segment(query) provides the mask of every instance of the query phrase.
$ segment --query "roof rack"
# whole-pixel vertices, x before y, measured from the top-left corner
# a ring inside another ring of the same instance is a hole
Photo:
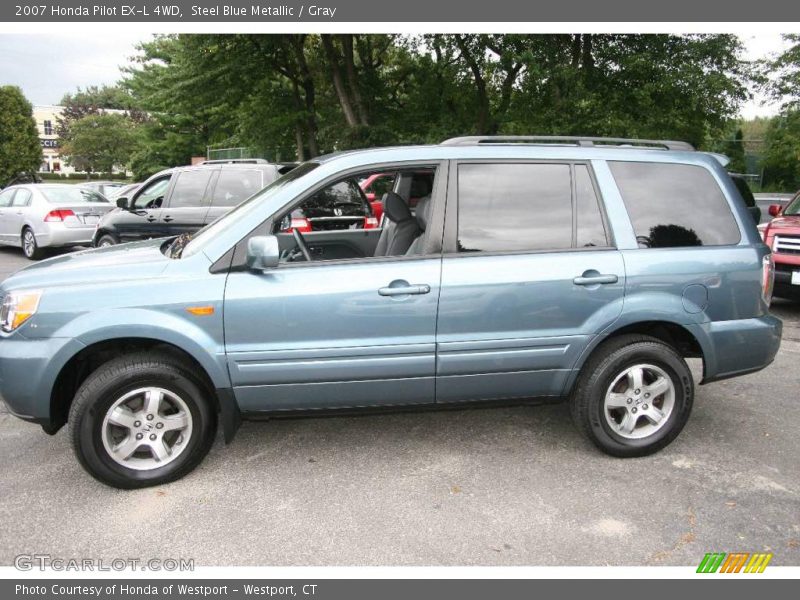
[[[233,164],[237,163],[252,164],[269,164],[267,160],[260,158],[233,158],[229,159],[219,159],[205,160],[197,164]]]
[[[441,145],[452,146],[468,146],[484,144],[519,144],[523,143],[536,144],[572,145],[583,147],[612,146],[621,148],[630,147],[682,151],[695,151],[695,147],[686,142],[678,141],[618,138],[604,137],[560,136],[525,136],[511,135],[509,136],[470,136],[450,138],[442,142]]]

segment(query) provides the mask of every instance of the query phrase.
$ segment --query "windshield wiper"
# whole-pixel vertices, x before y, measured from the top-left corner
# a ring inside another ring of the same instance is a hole
[[[167,252],[169,258],[174,259],[180,258],[183,250],[188,243],[192,238],[192,234],[188,233],[182,233],[168,246]]]

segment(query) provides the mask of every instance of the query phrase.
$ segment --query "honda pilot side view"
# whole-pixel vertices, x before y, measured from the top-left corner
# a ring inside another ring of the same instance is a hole
[[[591,138],[481,137],[451,139],[440,145],[378,149],[329,155],[304,163],[195,234],[83,251],[34,264],[5,280],[1,285],[0,392],[11,412],[53,434],[66,424],[77,459],[99,481],[125,489],[161,484],[186,475],[203,460],[219,427],[230,442],[243,418],[393,407],[425,407],[566,400],[577,428],[602,451],[617,457],[644,456],[662,449],[679,435],[691,413],[695,387],[686,358],[702,358],[702,384],[757,371],[772,363],[781,340],[781,322],[768,313],[773,277],[771,256],[720,158],[679,142]],[[395,173],[395,185],[384,195],[381,227],[286,228],[296,214],[310,215],[321,194],[355,188],[370,173]],[[433,177],[431,191],[411,208],[409,178],[420,171]]]

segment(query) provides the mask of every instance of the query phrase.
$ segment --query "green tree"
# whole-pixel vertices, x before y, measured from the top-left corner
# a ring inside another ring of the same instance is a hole
[[[3,185],[21,172],[32,172],[38,170],[42,160],[42,152],[35,121],[32,115],[32,107],[18,87],[14,86],[0,86],[0,185]]]
[[[729,157],[730,161],[727,167],[728,171],[739,173],[745,173],[747,169],[746,165],[746,161],[744,140],[744,136],[742,128],[737,128],[731,140],[726,141],[722,153]]]
[[[770,187],[792,192],[800,188],[800,109],[788,109],[780,116],[775,118],[771,121],[766,133],[766,146],[762,164],[764,171],[764,183]]]
[[[62,140],[61,151],[71,165],[88,172],[102,172],[111,173],[115,166],[128,166],[139,141],[135,124],[127,115],[115,114],[90,114],[73,122],[70,127],[68,139]]]

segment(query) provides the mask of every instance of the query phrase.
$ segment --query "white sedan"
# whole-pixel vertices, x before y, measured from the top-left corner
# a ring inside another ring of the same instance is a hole
[[[25,184],[11,186],[0,192],[0,244],[21,247],[26,257],[32,260],[42,259],[46,248],[90,245],[99,218],[115,207],[99,193],[68,184]]]

